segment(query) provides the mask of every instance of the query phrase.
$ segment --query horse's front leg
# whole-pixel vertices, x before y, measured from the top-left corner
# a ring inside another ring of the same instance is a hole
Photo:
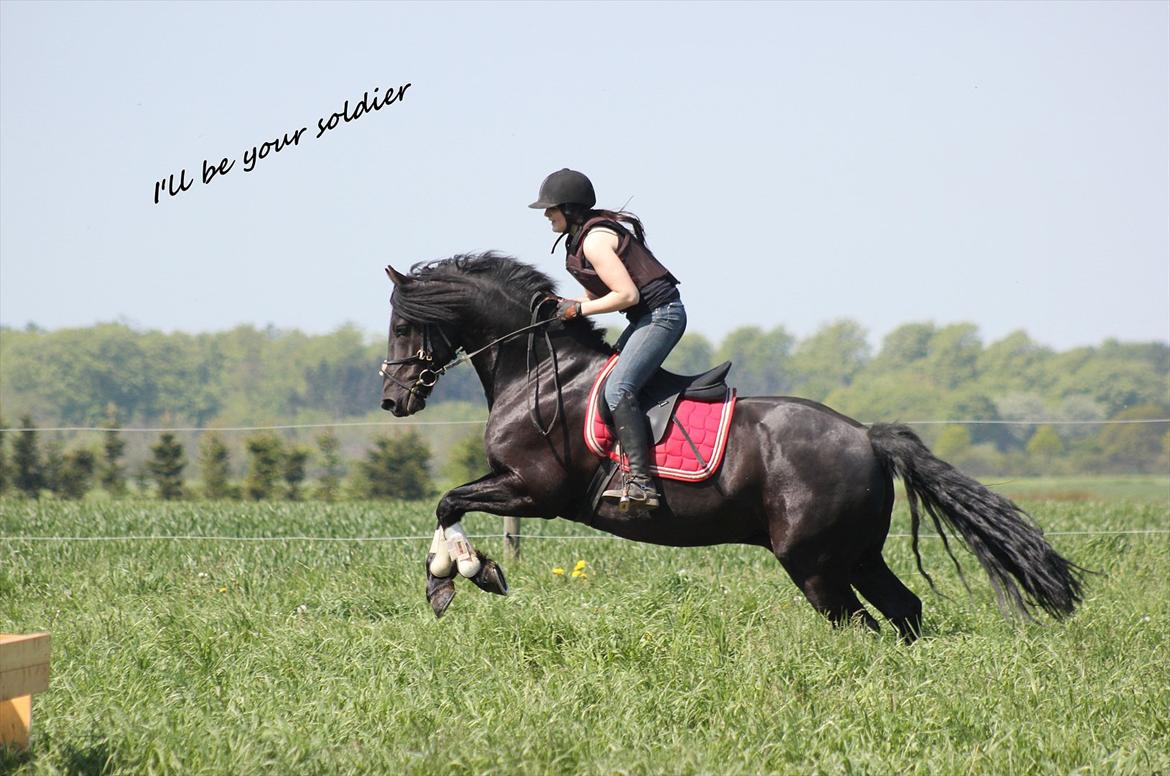
[[[477,511],[504,516],[538,516],[543,513],[519,476],[511,472],[491,474],[447,492],[440,500],[437,509],[438,525],[427,558],[427,597],[437,618],[441,617],[454,597],[454,579],[456,571],[485,591],[505,595],[508,589],[503,571],[496,562],[475,548],[463,530],[460,521],[467,512]]]

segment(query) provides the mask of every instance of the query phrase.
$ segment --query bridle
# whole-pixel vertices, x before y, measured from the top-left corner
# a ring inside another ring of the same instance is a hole
[[[561,408],[561,396],[555,351],[547,328],[543,333],[552,360],[556,405],[552,418],[547,427],[541,425],[538,418],[539,390],[539,360],[533,365],[533,356],[535,352],[535,330],[557,321],[556,317],[540,318],[540,313],[546,303],[557,301],[557,297],[539,291],[531,298],[532,322],[528,325],[497,338],[476,350],[459,355],[460,348],[456,347],[439,324],[422,324],[422,342],[418,351],[412,355],[401,359],[383,360],[379,375],[413,395],[426,399],[441,376],[454,367],[469,361],[482,352],[522,334],[528,333],[527,374],[529,385],[533,383],[534,371],[536,378],[533,398],[530,404],[530,417],[537,430],[547,438],[556,422]],[[453,354],[452,360],[437,369],[430,366],[434,364],[432,341],[432,329],[437,332]],[[425,365],[416,377],[414,384],[410,385],[389,374],[388,367],[416,363]]]
[[[409,385],[397,379],[387,371],[387,367],[414,363],[433,364],[434,360],[431,333],[433,327],[454,354],[457,350],[441,327],[435,324],[426,324],[422,326],[423,338],[419,350],[414,354],[405,358],[393,360],[384,360],[379,372],[382,377],[404,389],[410,394],[415,394],[425,399],[437,383],[440,376],[463,360],[461,359],[454,360],[436,370],[426,366],[419,372],[413,385]]]

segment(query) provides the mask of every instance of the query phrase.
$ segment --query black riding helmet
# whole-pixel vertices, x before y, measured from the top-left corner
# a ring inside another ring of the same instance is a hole
[[[547,176],[541,184],[537,200],[528,207],[533,208],[544,209],[571,203],[591,208],[596,204],[596,197],[592,183],[584,174],[567,168],[564,168]]]

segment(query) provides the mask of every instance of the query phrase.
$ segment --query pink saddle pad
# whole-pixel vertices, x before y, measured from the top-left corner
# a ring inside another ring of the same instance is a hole
[[[655,447],[652,471],[659,478],[695,482],[705,480],[718,470],[727,446],[730,425],[736,401],[736,391],[729,386],[722,401],[706,402],[681,398],[675,410],[675,417],[686,431],[685,435],[672,420],[664,437]],[[601,370],[590,392],[584,426],[584,437],[588,449],[599,457],[621,462],[618,446],[613,432],[602,420],[598,411],[598,396],[605,378],[615,366],[618,356],[614,355]]]

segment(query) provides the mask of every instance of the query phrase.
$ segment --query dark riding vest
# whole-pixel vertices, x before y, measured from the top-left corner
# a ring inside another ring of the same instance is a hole
[[[584,254],[584,240],[589,231],[596,226],[605,226],[616,232],[619,237],[619,244],[616,251],[640,294],[649,286],[662,287],[665,283],[675,287],[680,283],[667,268],[658,261],[651,251],[623,226],[612,219],[598,216],[585,222],[574,237],[566,241],[566,269],[577,281],[595,297],[607,295],[611,290],[592,267]],[[623,311],[632,319],[649,309],[641,303]]]

